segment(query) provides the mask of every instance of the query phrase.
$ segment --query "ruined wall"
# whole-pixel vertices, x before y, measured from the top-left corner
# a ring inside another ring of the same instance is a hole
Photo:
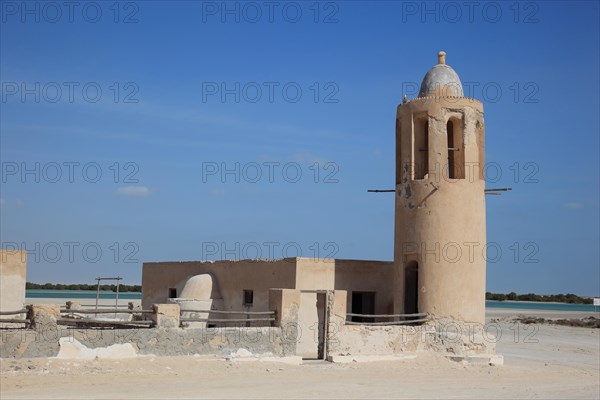
[[[327,346],[327,359],[335,361],[341,358],[395,356],[422,351],[431,351],[457,361],[463,360],[481,362],[499,365],[503,362],[502,356],[495,355],[495,344],[498,339],[495,334],[496,329],[487,329],[486,325],[478,323],[469,323],[448,318],[432,319],[421,325],[392,325],[388,326],[346,325],[347,291],[337,290],[328,292],[327,317],[328,321],[327,332],[328,341]]]
[[[328,355],[329,359],[339,356],[395,356],[422,351],[430,351],[457,361],[472,361],[496,364],[503,364],[502,356],[495,354],[495,345],[498,339],[492,331],[486,330],[484,325],[478,324],[465,324],[460,321],[445,319],[431,322],[423,325],[413,326],[398,325],[394,326],[340,325],[335,328],[335,334],[330,337]]]
[[[184,329],[177,328],[171,329],[154,328],[146,329],[121,329],[109,330],[75,329],[64,326],[47,326],[43,329],[24,329],[4,330],[0,332],[0,358],[56,357],[60,349],[60,339],[65,338],[72,343],[74,339],[90,349],[107,347],[116,344],[130,343],[139,355],[169,356],[188,355],[212,355],[225,357],[243,348],[256,355],[261,354],[279,356],[293,355],[295,351],[294,343],[290,344],[296,338],[286,339],[281,328],[275,327]]]
[[[329,359],[339,356],[383,356],[396,355],[407,352],[412,352],[425,349],[430,339],[431,330],[421,326],[378,326],[356,325],[346,325],[347,292],[343,290],[337,290],[329,293],[328,300],[328,338],[327,355]]]
[[[337,327],[337,334],[330,339],[329,346],[328,356],[342,356],[351,355],[355,356],[368,355],[397,355],[408,352],[412,352],[427,349],[431,333],[429,333],[420,326],[415,327],[409,326],[377,326],[355,325],[343,325]]]
[[[27,266],[27,252],[15,250],[0,250],[0,311],[16,311],[22,309],[25,301],[26,268]]]
[[[276,320],[273,327],[231,327],[192,329],[179,327],[179,306],[175,304],[160,304],[154,306],[153,321],[157,324],[155,328],[121,329],[83,329],[60,325],[61,312],[58,304],[35,304],[29,307],[28,316],[31,322],[30,329],[0,329],[0,357],[54,357],[66,350],[76,357],[87,355],[95,349],[104,354],[125,351],[125,356],[146,355],[166,356],[183,355],[203,355],[221,357],[239,355],[241,351],[258,356],[298,356],[308,349],[314,352],[324,350],[313,335],[303,335],[300,330],[301,322],[299,310],[304,294],[317,295],[292,289],[271,289],[269,308],[276,311]],[[501,356],[496,356],[494,350],[496,337],[480,324],[463,322],[450,319],[436,319],[419,326],[384,326],[346,325],[346,291],[328,291],[323,297],[327,303],[326,312],[326,354],[327,359],[367,356],[396,356],[425,350],[435,352],[455,360],[474,360],[497,364],[502,362]],[[125,345],[123,349],[115,345]]]

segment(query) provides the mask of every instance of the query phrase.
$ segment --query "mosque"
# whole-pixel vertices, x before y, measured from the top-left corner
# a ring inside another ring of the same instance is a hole
[[[396,165],[395,198],[394,261],[355,260],[316,258],[296,258],[269,260],[158,262],[144,262],[142,281],[144,310],[152,305],[190,300],[206,302],[212,310],[233,311],[269,311],[269,292],[273,289],[294,289],[301,292],[301,314],[319,313],[323,302],[321,294],[327,291],[346,291],[346,313],[371,315],[427,313],[430,318],[449,318],[462,322],[484,323],[485,303],[486,262],[480,253],[486,242],[485,183],[483,173],[485,158],[485,134],[483,108],[481,101],[464,97],[460,76],[446,63],[446,54],[440,51],[437,64],[426,73],[417,98],[403,100],[396,110]]]

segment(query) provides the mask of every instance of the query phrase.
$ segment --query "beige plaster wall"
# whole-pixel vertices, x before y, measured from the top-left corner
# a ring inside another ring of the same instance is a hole
[[[269,289],[269,309],[276,312],[275,317],[276,319],[273,325],[281,327],[289,324],[293,324],[297,323],[299,310],[301,303],[301,293],[299,290],[291,289]]]
[[[376,292],[375,297],[375,313],[382,314],[390,313],[393,309],[394,287],[394,266],[392,261],[345,260],[339,260],[335,259],[335,290],[342,290],[347,292],[347,312],[351,312],[352,306],[352,291]]]
[[[313,292],[300,292],[300,305],[298,315],[298,328],[299,334],[297,339],[296,354],[301,356],[304,358],[317,358],[318,354],[318,332],[319,316],[317,306],[317,293]]]
[[[355,325],[343,325],[338,327],[336,335],[332,337],[329,342],[328,357],[334,356],[359,355],[394,355],[426,349],[428,341],[426,332],[421,327],[403,326],[377,326]]]
[[[334,290],[336,265],[337,260],[329,258],[297,258],[296,271],[296,289],[305,290]]]
[[[215,279],[215,284],[222,293],[218,296],[224,299],[224,310],[243,310],[243,290],[247,289],[254,290],[254,305],[250,311],[268,311],[268,290],[276,288],[306,290],[345,290],[348,294],[347,311],[351,310],[351,291],[375,291],[375,308],[377,313],[389,313],[393,308],[393,263],[389,261],[345,260],[305,258],[279,260],[252,260],[205,262],[170,262],[144,263],[142,277],[142,305],[146,309],[157,303],[167,303],[168,288],[176,288],[179,296],[189,277],[209,272]]]
[[[0,311],[16,311],[22,309],[25,301],[26,268],[27,266],[27,252],[15,250],[0,250]]]
[[[176,288],[179,296],[189,278],[198,274],[209,273],[214,277],[215,284],[220,291],[220,295],[223,299],[224,310],[231,310],[238,311],[248,309],[243,304],[243,290],[254,290],[253,306],[249,307],[249,311],[269,311],[269,288],[294,288],[296,280],[296,259],[281,259],[279,260],[248,260],[204,262],[199,261],[181,262],[162,262],[144,263],[142,275],[142,305],[145,310],[151,308],[152,304],[161,303],[167,303],[169,288]]]

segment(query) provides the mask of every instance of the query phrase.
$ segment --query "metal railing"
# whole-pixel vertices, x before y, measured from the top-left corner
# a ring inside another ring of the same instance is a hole
[[[61,317],[57,321],[58,324],[74,325],[100,326],[109,327],[121,327],[125,326],[136,327],[149,327],[153,325],[153,321],[149,320],[104,320],[93,318],[86,318],[82,316],[93,314],[93,315],[102,314],[130,314],[140,316],[143,314],[154,314],[153,310],[130,309],[124,310],[111,310],[89,309],[77,309],[61,308]]]
[[[209,323],[216,322],[271,322],[275,321],[275,311],[254,312],[248,311],[232,311],[212,310],[190,309],[181,309],[181,314],[186,313],[201,313],[210,314],[233,315],[246,315],[247,318],[202,318],[188,317],[179,319],[182,322],[205,322]],[[252,316],[268,316],[264,318],[248,318]]]
[[[111,304],[98,304],[98,308],[104,307],[105,308],[119,309],[120,308],[127,308],[130,307],[126,304],[121,304],[117,305]],[[83,307],[97,307],[93,304],[80,304],[82,308]]]
[[[115,311],[116,310],[111,310],[79,309],[69,309],[61,308],[61,313],[70,314],[74,313],[85,314],[116,314],[114,313],[121,314],[139,314],[154,313],[154,310],[144,310],[126,309]]]
[[[356,321],[348,320],[344,323],[348,325],[366,325],[375,326],[398,325],[406,325],[426,322],[428,319],[428,313],[399,314],[369,314],[347,313],[347,317],[355,317],[372,319],[372,321]],[[392,318],[404,318],[403,320],[383,321],[375,321],[375,319],[389,319]]]

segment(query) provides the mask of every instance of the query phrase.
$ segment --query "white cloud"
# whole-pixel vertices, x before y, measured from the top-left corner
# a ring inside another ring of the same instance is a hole
[[[576,202],[570,202],[565,204],[565,207],[569,209],[579,209],[583,208],[583,204]]]
[[[146,197],[151,195],[151,190],[144,186],[129,186],[125,187],[122,187],[116,190],[114,193],[121,196],[132,197]]]
[[[4,206],[6,203],[5,199],[4,198],[0,198],[0,206]]]

